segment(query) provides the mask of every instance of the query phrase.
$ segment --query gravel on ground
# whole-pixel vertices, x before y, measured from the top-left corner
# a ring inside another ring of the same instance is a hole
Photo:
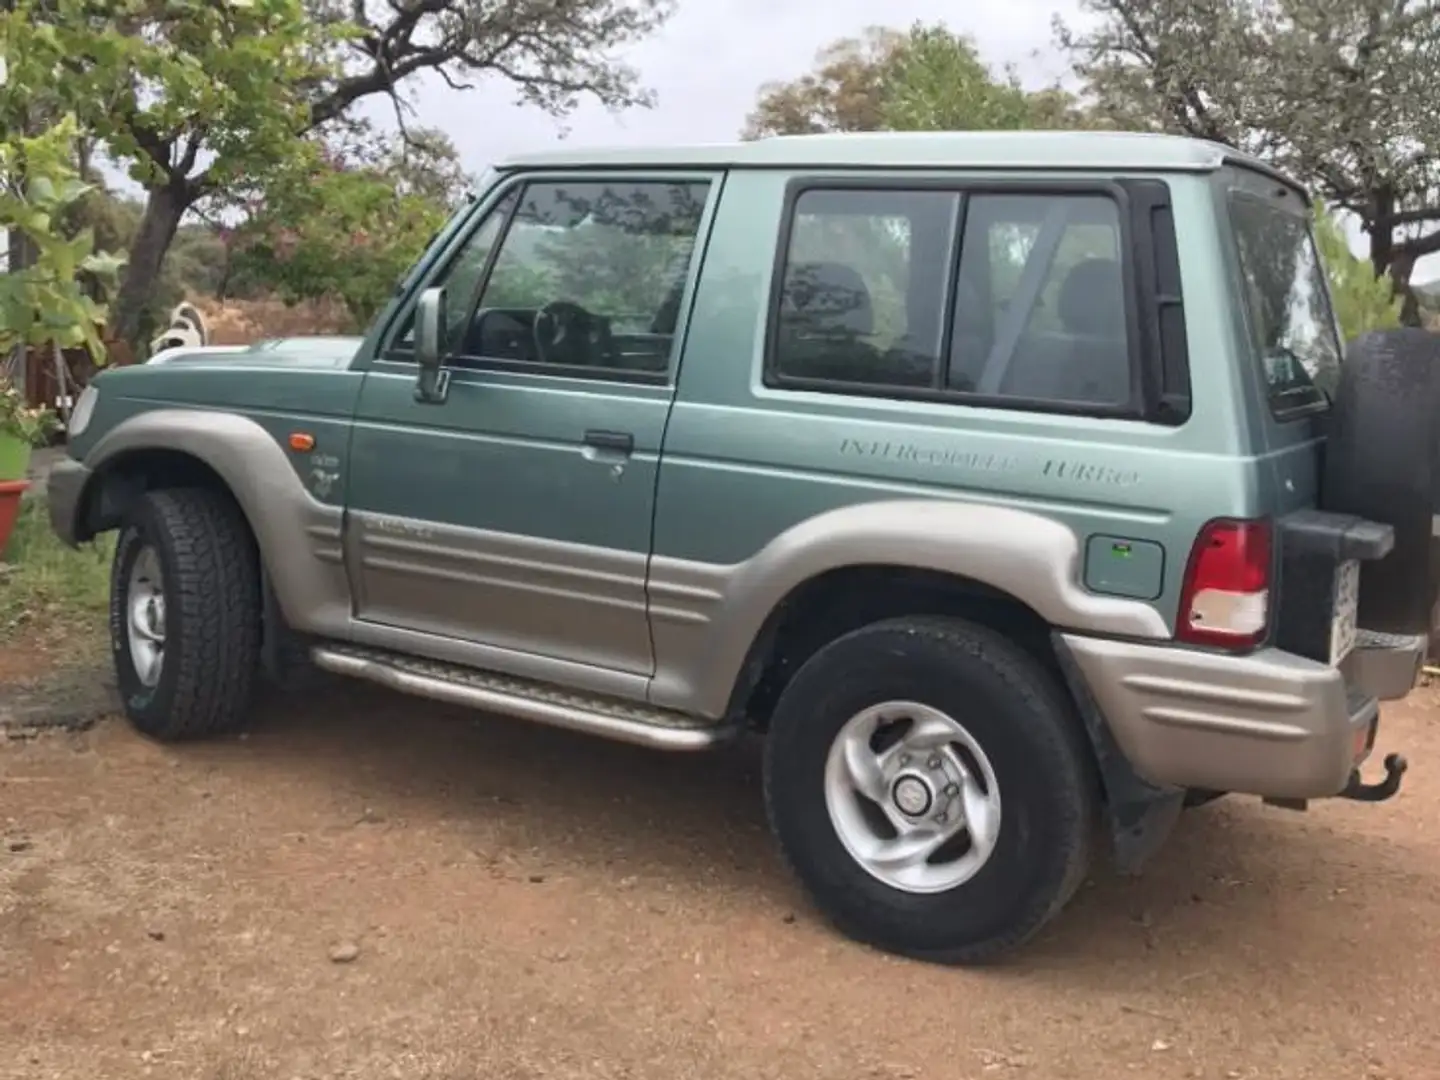
[[[174,748],[143,741],[118,720],[0,741],[0,1078],[171,1077],[193,1080],[697,1078],[869,1080],[1001,1078],[1264,1080],[1440,1077],[1440,780],[1440,695],[1428,689],[1386,712],[1378,754],[1400,748],[1413,762],[1402,796],[1379,807],[1332,801],[1300,814],[1230,798],[1187,813],[1170,843],[1138,880],[1099,870],[1050,930],[1008,964],[984,970],[945,969],[891,958],[843,940],[817,917],[782,866],[764,824],[753,746],[709,756],[667,756],[344,685],[266,707],[249,736]]]

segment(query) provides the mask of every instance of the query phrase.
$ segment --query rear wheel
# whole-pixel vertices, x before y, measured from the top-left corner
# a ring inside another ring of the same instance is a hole
[[[194,738],[236,730],[248,716],[258,663],[261,627],[258,558],[249,528],[232,499],[208,489],[167,489],[148,492],[135,501],[121,530],[112,564],[110,618],[112,652],[127,717],[140,732],[163,741]]]
[[[1084,877],[1094,828],[1097,786],[1078,722],[1049,672],[1017,645],[987,629],[949,618],[901,618],[864,627],[824,647],[798,671],[773,713],[765,764],[766,804],[782,850],[821,909],[849,936],[893,952],[946,963],[976,963],[992,958],[1028,940],[1066,904]]]

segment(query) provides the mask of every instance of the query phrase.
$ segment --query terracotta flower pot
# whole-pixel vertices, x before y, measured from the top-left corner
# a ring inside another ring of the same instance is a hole
[[[31,486],[27,480],[15,480],[13,481],[0,481],[0,559],[3,557],[20,510],[22,494]]]

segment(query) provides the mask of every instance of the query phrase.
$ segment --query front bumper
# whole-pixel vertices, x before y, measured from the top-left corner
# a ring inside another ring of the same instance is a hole
[[[91,472],[84,464],[70,457],[57,463],[47,478],[46,492],[51,528],[65,544],[75,547],[80,543],[79,520],[80,503]]]
[[[1329,797],[1346,793],[1355,770],[1373,745],[1380,699],[1403,696],[1400,685],[1407,670],[1412,685],[1420,663],[1411,643],[1399,656],[1346,660],[1345,671],[1273,648],[1238,657],[1177,647],[1063,635],[1063,639],[1116,741],[1138,776],[1156,786],[1204,789],[1289,800]],[[1368,672],[1374,684],[1359,682]]]

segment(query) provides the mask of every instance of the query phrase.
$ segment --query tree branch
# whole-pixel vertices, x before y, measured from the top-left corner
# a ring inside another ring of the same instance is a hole
[[[1432,254],[1440,253],[1440,230],[1425,235],[1397,242],[1393,249],[1396,259],[1407,258],[1416,260]]]
[[[1410,225],[1440,221],[1440,206],[1429,206],[1394,213],[1376,218],[1372,224],[1372,228],[1392,230]]]

